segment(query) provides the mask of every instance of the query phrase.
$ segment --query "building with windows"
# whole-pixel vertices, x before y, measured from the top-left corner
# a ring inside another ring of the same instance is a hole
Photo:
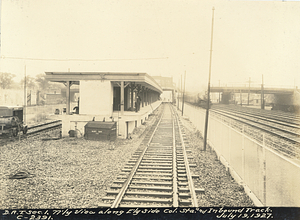
[[[94,120],[96,121],[117,122],[117,132],[119,137],[127,138],[134,128],[142,124],[155,109],[161,104],[160,95],[163,91],[161,87],[152,77],[145,73],[122,73],[100,72],[46,72],[46,79],[52,82],[56,82],[63,83],[66,87],[66,114],[62,115],[52,116],[57,118],[61,118],[63,123],[62,128],[62,135],[67,137],[69,130],[79,129],[84,134],[84,126],[90,121]],[[78,106],[74,107],[76,111],[71,108],[71,99],[70,90],[73,85],[78,85],[79,91],[79,97]]]

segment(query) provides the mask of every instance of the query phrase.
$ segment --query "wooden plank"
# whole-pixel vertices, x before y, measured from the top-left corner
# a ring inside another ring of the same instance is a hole
[[[172,196],[172,192],[134,192],[130,191],[132,192],[126,192],[125,195],[136,195],[151,196],[161,196],[168,197]],[[119,192],[118,190],[114,190],[112,191],[108,191],[105,193],[110,194],[118,194]]]
[[[172,191],[172,187],[159,187],[145,186],[129,186],[129,188],[134,189],[143,189],[156,190],[160,190],[164,191],[162,190],[168,191]]]
[[[149,181],[133,181],[130,183],[137,184],[142,184],[157,185],[172,185],[172,183],[170,182],[157,182],[151,181],[153,182]],[[125,181],[119,180],[120,181],[115,181],[112,183],[117,184],[124,183]]]
[[[123,198],[122,201],[126,201],[139,202],[152,202],[165,203],[169,203],[173,200],[169,199],[165,199],[153,198]]]

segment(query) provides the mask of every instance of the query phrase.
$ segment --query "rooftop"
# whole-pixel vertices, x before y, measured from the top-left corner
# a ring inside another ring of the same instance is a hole
[[[53,82],[59,82],[64,83],[67,81],[72,81],[72,84],[79,84],[79,81],[84,80],[108,80],[114,82],[124,81],[129,82],[135,82],[140,84],[145,87],[158,92],[162,94],[163,91],[161,87],[151,76],[146,73],[141,73],[121,72],[45,72],[46,74],[46,79]]]

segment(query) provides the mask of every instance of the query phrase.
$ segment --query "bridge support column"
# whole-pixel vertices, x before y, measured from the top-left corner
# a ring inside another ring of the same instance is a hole
[[[71,83],[72,82],[68,81],[66,83],[66,114],[69,115],[70,113],[70,89]]]
[[[229,92],[230,93],[226,92],[227,93],[223,92],[222,97],[222,104],[229,104],[230,96],[231,98],[231,93]]]

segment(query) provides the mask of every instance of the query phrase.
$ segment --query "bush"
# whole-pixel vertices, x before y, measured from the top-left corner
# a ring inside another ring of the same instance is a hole
[[[36,122],[42,122],[46,120],[47,118],[46,114],[42,113],[38,113],[36,116]]]

